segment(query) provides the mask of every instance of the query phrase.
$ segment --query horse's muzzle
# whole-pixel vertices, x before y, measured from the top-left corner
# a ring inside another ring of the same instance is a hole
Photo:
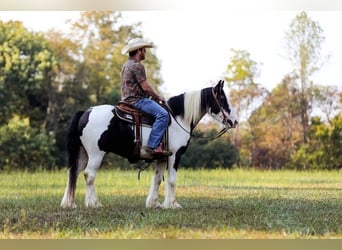
[[[238,125],[238,121],[236,120],[235,119],[233,123],[233,121],[229,119],[225,119],[224,121],[224,125],[225,124],[227,128],[234,128]]]

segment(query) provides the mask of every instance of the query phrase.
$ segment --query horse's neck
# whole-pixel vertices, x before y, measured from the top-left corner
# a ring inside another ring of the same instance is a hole
[[[184,98],[184,122],[189,125],[192,129],[196,126],[205,114],[206,110],[202,107],[201,108],[202,100],[202,92],[200,91],[196,91],[188,93],[187,93]]]
[[[207,94],[205,89],[201,91],[196,91],[175,96],[169,99],[168,104],[172,111],[174,117],[177,119],[177,117],[181,117],[182,122],[190,128],[194,128],[199,122],[206,113],[208,108],[206,106]]]

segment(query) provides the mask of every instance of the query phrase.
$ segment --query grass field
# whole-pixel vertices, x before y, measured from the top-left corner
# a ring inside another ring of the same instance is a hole
[[[97,174],[96,184],[98,195],[104,207],[97,209],[86,209],[83,204],[84,196],[84,179],[80,177],[76,194],[78,208],[65,210],[59,207],[66,183],[66,171],[30,173],[24,172],[10,173],[0,173],[0,239],[15,238],[146,238],[150,239],[179,238],[195,239],[202,238],[219,239],[264,238],[342,238],[342,172],[317,172],[233,170],[179,170],[177,185],[177,198],[183,208],[179,210],[145,210],[145,202],[152,174],[152,168],[141,174],[141,179],[137,181],[137,171],[101,170]],[[160,195],[161,201],[164,195],[164,185],[162,182]]]

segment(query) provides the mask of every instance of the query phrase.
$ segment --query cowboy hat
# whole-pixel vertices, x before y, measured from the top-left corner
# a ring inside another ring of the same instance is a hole
[[[135,39],[131,39],[128,43],[122,50],[121,52],[123,55],[129,52],[134,51],[140,48],[152,48],[153,46],[153,44],[145,41],[140,38],[133,38]]]

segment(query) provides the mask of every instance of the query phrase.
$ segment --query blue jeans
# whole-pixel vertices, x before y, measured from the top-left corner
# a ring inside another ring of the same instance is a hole
[[[138,109],[143,111],[154,116],[156,120],[155,121],[152,127],[147,146],[153,149],[157,148],[158,147],[167,128],[169,123],[169,115],[167,111],[157,103],[156,102],[152,100],[147,98],[144,98],[136,102],[134,106]]]

